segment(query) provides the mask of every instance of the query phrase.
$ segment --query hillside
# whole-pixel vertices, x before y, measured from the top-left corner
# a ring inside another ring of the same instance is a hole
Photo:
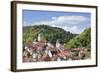
[[[23,41],[24,45],[26,45],[33,41],[35,39],[36,39],[38,34],[42,34],[41,35],[42,42],[47,40],[48,41],[54,44],[55,44],[57,40],[59,40],[61,44],[62,43],[66,43],[71,39],[77,35],[75,34],[73,34],[69,32],[67,32],[64,30],[60,28],[48,26],[46,25],[37,25],[39,26],[36,25],[34,26],[24,26],[23,29]]]
[[[69,48],[73,48],[82,47],[91,48],[91,28],[89,28],[85,29],[80,35],[78,35],[65,44],[65,47]]]

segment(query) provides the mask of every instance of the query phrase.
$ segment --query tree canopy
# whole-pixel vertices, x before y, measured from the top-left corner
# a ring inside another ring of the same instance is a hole
[[[36,39],[38,34],[41,34],[41,39],[42,41],[47,40],[52,43],[55,44],[58,39],[60,42],[61,43],[66,43],[71,39],[77,35],[75,34],[71,34],[73,33],[68,32],[63,29],[57,27],[53,27],[45,25],[36,25],[34,26],[24,26],[23,29],[23,41],[24,45],[26,45],[30,42],[31,42],[35,39]]]

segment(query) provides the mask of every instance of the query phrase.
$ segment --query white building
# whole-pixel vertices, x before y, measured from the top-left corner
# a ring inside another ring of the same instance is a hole
[[[60,48],[61,45],[57,39],[56,44],[56,48]]]

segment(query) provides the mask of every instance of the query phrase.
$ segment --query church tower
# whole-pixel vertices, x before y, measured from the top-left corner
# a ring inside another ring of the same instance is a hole
[[[38,34],[38,41],[40,42],[41,41],[40,34]]]

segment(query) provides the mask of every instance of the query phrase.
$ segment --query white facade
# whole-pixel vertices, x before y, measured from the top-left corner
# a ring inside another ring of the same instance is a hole
[[[58,40],[56,42],[56,48],[60,48],[60,44]]]

